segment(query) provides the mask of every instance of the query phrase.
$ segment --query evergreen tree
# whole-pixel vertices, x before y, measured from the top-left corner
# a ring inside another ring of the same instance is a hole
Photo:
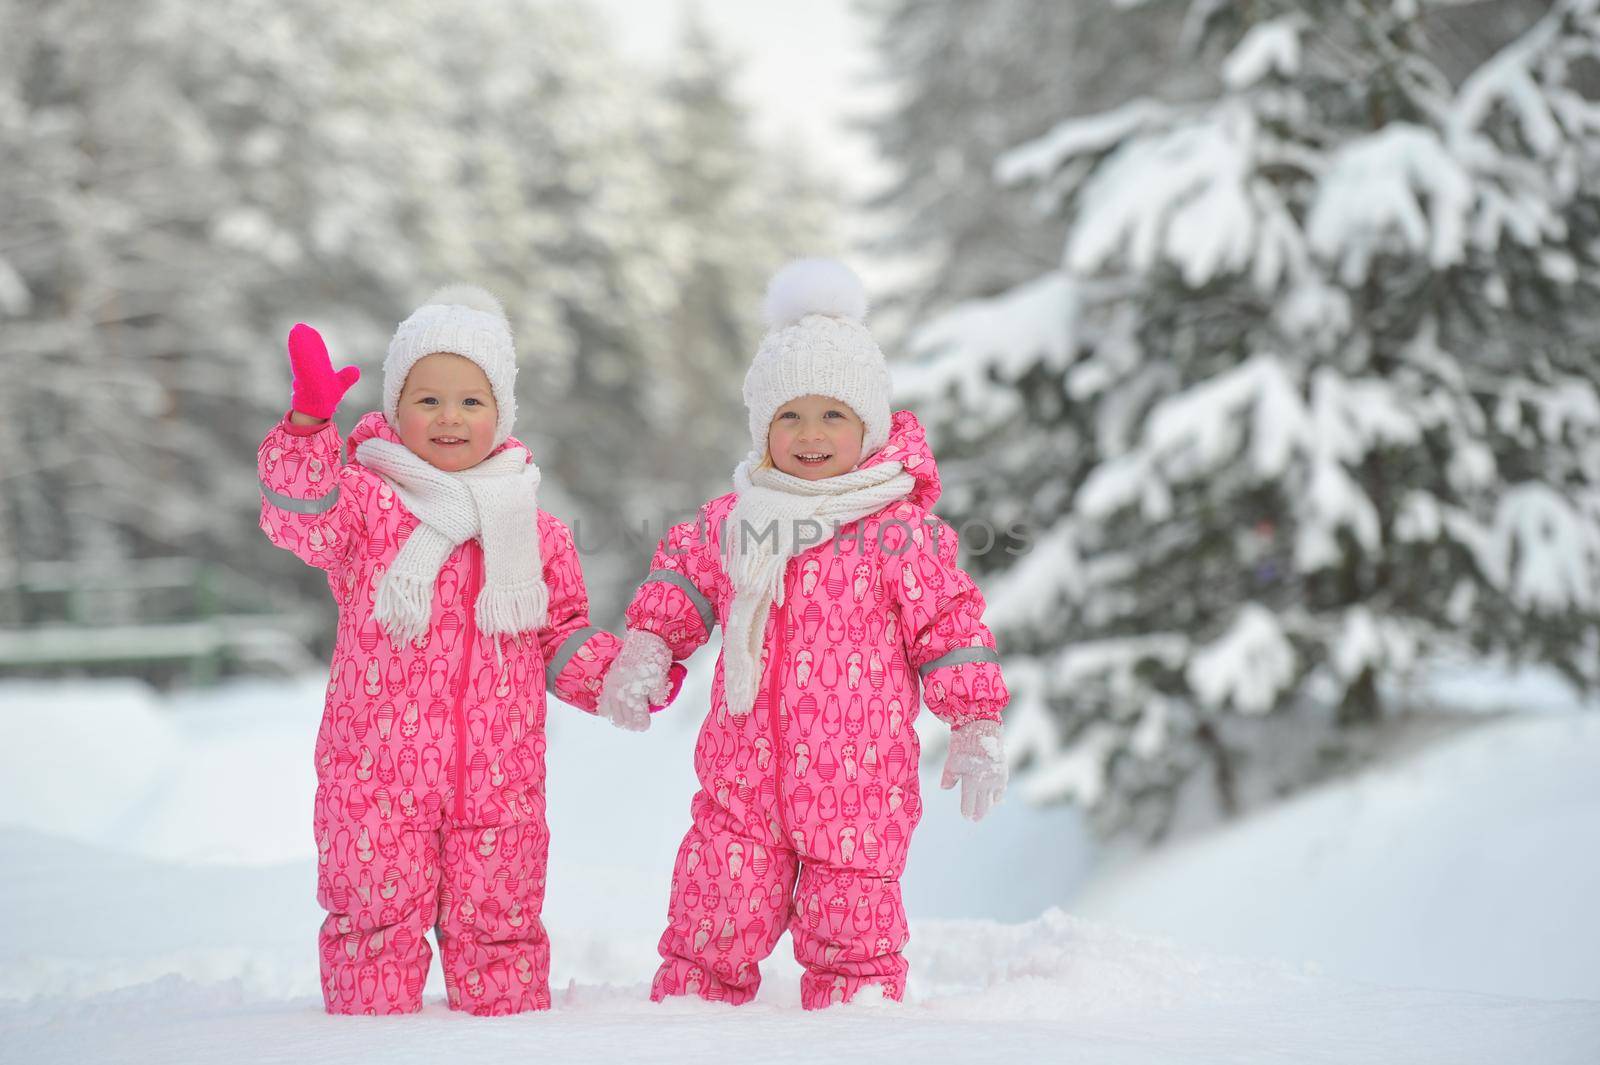
[[[1033,793],[1083,801],[1105,826],[1166,830],[1181,799],[1204,786],[1227,810],[1312,777],[1350,752],[1353,731],[1376,721],[1417,663],[1451,651],[1553,667],[1585,691],[1600,681],[1600,374],[1593,363],[1599,316],[1600,120],[1575,82],[1600,54],[1597,0],[1565,0],[1454,87],[1432,62],[1424,6],[1414,0],[1212,0],[1196,6],[1195,40],[1218,60],[1222,94],[1198,103],[1139,102],[1067,123],[1000,158],[1001,179],[1041,189],[1069,225],[1061,270],[949,315],[920,336],[930,360],[907,376],[941,428],[996,445],[981,484],[954,500],[960,514],[1035,526],[1030,553],[989,555],[992,615],[1016,657],[1014,736],[1037,762]]]
[[[1009,0],[1001,5],[977,0],[861,0],[860,6],[876,25],[876,49],[896,103],[867,127],[895,176],[868,204],[881,215],[883,234],[871,250],[907,263],[909,278],[886,302],[915,320],[963,299],[992,296],[1056,265],[1063,228],[1041,218],[1030,190],[996,188],[992,161],[1003,150],[1042,134],[1066,116],[1096,110],[1133,93],[1162,94],[1191,90],[1205,79],[1201,70],[1168,62],[1176,56],[1182,13],[1168,4],[1124,13],[1101,0]]]

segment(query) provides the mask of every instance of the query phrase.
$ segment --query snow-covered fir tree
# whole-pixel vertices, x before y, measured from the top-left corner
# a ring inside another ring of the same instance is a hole
[[[995,188],[992,163],[1001,151],[1041,134],[1069,115],[1096,111],[1138,91],[1158,95],[1196,90],[1208,74],[1193,64],[1176,63],[1183,12],[1165,5],[1124,12],[1101,0],[860,0],[859,7],[874,25],[874,46],[894,103],[866,125],[893,175],[869,202],[881,217],[881,231],[870,250],[903,263],[903,281],[881,301],[912,320],[961,300],[992,296],[1051,267],[1058,257],[1063,227],[1041,222],[1031,190]]]
[[[1083,802],[1104,826],[1164,832],[1184,799],[1212,794],[1226,810],[1309,779],[1348,753],[1350,737],[1384,715],[1415,664],[1452,651],[1552,667],[1586,690],[1600,674],[1600,110],[1579,87],[1600,54],[1600,3],[1562,0],[1455,86],[1433,64],[1420,0],[1207,0],[1192,7],[1194,38],[1216,59],[1223,92],[1199,103],[1135,100],[1101,115],[1071,120],[998,160],[999,179],[1036,189],[1068,223],[1062,268],[933,322],[918,339],[927,358],[905,378],[942,432],[989,449],[950,502],[962,518],[1031,525],[1030,551],[981,558],[1016,693],[1012,739],[1032,762],[1031,793]]]

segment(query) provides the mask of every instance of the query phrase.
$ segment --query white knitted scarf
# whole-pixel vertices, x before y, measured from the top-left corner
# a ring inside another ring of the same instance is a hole
[[[418,637],[428,630],[437,575],[454,547],[474,537],[481,539],[485,561],[485,580],[474,607],[477,626],[484,633],[495,635],[537,630],[546,624],[548,601],[537,526],[537,492],[542,475],[524,448],[509,448],[466,470],[452,473],[438,469],[402,445],[381,439],[369,439],[356,448],[359,461],[385,478],[420,523],[400,549],[378,589],[373,614],[396,644]]]
[[[754,707],[765,625],[771,605],[783,603],[783,574],[789,560],[803,550],[832,539],[837,528],[874,513],[908,496],[916,483],[899,462],[885,462],[827,479],[807,480],[769,468],[757,468],[747,459],[733,473],[737,500],[722,537],[722,561],[736,591],[724,628],[724,688],[729,713],[743,716]]]

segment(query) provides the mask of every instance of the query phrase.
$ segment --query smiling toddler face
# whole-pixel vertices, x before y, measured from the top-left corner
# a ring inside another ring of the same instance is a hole
[[[806,395],[793,400],[780,407],[770,424],[768,438],[769,455],[774,466],[785,473],[811,481],[836,476],[853,470],[861,458],[865,424],[849,406],[834,399],[817,395]]]
[[[396,410],[397,432],[404,446],[440,470],[459,472],[479,464],[493,449],[498,410],[488,379],[478,365],[462,356],[446,353],[434,353],[417,360],[407,377]]]

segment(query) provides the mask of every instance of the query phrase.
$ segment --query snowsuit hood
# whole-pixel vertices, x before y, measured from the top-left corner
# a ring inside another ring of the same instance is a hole
[[[859,468],[867,468],[892,460],[899,461],[916,482],[908,502],[924,511],[931,511],[941,494],[941,483],[935,459],[926,437],[926,431],[912,412],[903,410],[892,414],[888,443],[859,464]]]

